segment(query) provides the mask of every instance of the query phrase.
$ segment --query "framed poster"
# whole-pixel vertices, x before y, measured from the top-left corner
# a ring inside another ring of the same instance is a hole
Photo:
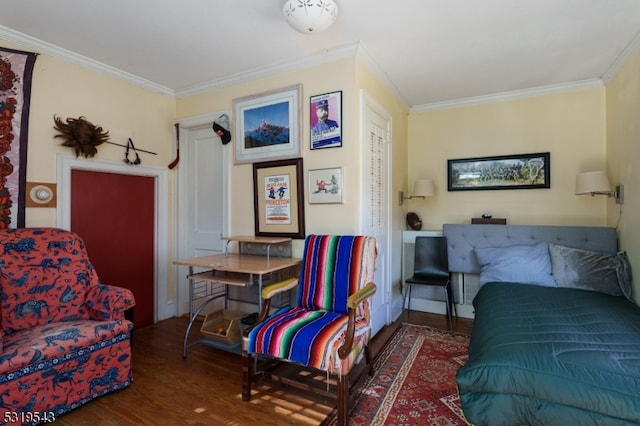
[[[342,199],[343,175],[341,167],[332,168],[309,170],[309,204],[319,204],[342,203]]]
[[[301,240],[305,238],[303,176],[302,178],[303,162],[302,158],[292,159],[258,163],[253,163],[254,199],[255,223],[255,236],[267,236],[288,237]]]
[[[301,84],[279,90],[234,100],[235,122],[236,133],[235,144],[235,164],[248,163],[259,161],[301,157],[300,140],[300,108]]]
[[[310,107],[311,149],[338,147],[342,147],[342,106],[341,104],[342,94],[341,90],[336,92],[313,96],[310,99]]]
[[[523,189],[550,188],[550,152],[540,153],[459,159],[448,160],[448,191],[507,189]]]

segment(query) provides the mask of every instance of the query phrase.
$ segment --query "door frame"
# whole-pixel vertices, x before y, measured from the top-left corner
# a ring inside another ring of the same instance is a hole
[[[150,177],[154,178],[155,185],[154,230],[154,291],[155,295],[154,308],[154,322],[175,316],[174,295],[168,296],[168,278],[166,264],[167,258],[160,259],[160,254],[164,254],[165,258],[168,251],[168,228],[169,196],[168,171],[162,168],[137,165],[133,167],[117,161],[93,159],[89,161],[62,154],[57,154],[57,216],[56,221],[57,227],[67,230],[71,230],[71,170],[78,170],[103,172]]]
[[[176,173],[174,182],[175,202],[174,206],[175,242],[174,252],[177,259],[193,256],[188,252],[189,246],[187,239],[187,224],[185,219],[187,214],[188,186],[187,172],[185,167],[180,167],[180,162],[176,169]],[[230,115],[228,111],[219,111],[211,113],[184,118],[178,120],[180,135],[180,153],[181,163],[185,161],[188,157],[190,131],[198,130],[211,127],[214,121],[224,114]],[[222,193],[222,203],[226,207],[223,213],[223,234],[228,236],[230,211],[229,194],[229,171],[231,144],[227,144],[228,149],[223,149],[222,163],[223,181],[221,185]],[[188,302],[188,289],[189,283],[181,268],[175,268],[176,307],[176,316],[185,313],[180,311],[184,301]]]
[[[360,234],[365,230],[367,201],[365,197],[364,176],[367,166],[364,162],[364,152],[367,148],[368,141],[367,137],[368,115],[367,111],[373,111],[384,119],[386,123],[385,147],[386,167],[385,171],[387,178],[384,182],[386,197],[385,210],[386,222],[384,226],[386,240],[376,242],[385,248],[385,264],[381,266],[383,270],[382,278],[384,282],[378,284],[378,291],[383,291],[383,302],[385,309],[385,316],[384,325],[390,325],[393,321],[391,309],[392,305],[392,259],[393,255],[392,246],[392,202],[393,198],[391,193],[392,183],[392,145],[393,141],[392,134],[392,115],[369,94],[364,90],[360,90],[360,124],[361,146],[359,155],[361,176],[359,180],[360,187],[358,192],[360,196],[359,200],[360,214],[358,229]]]

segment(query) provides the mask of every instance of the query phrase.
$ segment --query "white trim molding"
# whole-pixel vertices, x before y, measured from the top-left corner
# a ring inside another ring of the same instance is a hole
[[[171,97],[175,97],[175,91],[166,87],[127,72],[60,47],[16,31],[0,25],[0,38],[25,46],[40,53],[43,53],[76,65],[105,74],[112,77],[151,91],[160,93]]]
[[[471,106],[496,102],[500,102],[537,96],[553,94],[604,86],[603,80],[598,78],[559,84],[505,92],[473,97],[414,106],[410,108],[410,113],[415,113],[463,107]]]

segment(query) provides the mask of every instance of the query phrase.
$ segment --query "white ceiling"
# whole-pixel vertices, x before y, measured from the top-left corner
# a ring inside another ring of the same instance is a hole
[[[32,0],[26,1],[0,0],[0,38],[26,45],[36,52],[49,54],[97,68],[177,96],[183,96],[269,74],[356,54],[410,107],[423,108],[474,99],[534,91],[602,84],[640,47],[640,0],[337,0],[340,12],[336,23],[327,32],[311,35],[298,34],[287,25],[281,13],[284,0]],[[340,81],[328,85],[340,90]]]

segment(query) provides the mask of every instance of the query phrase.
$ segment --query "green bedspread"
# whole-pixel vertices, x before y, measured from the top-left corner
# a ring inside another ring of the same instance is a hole
[[[488,283],[481,288],[474,301],[476,315],[471,338],[468,363],[458,370],[457,380],[463,411],[468,421],[476,425],[617,425],[640,424],[640,308],[624,298],[575,289],[543,287],[510,283]]]

